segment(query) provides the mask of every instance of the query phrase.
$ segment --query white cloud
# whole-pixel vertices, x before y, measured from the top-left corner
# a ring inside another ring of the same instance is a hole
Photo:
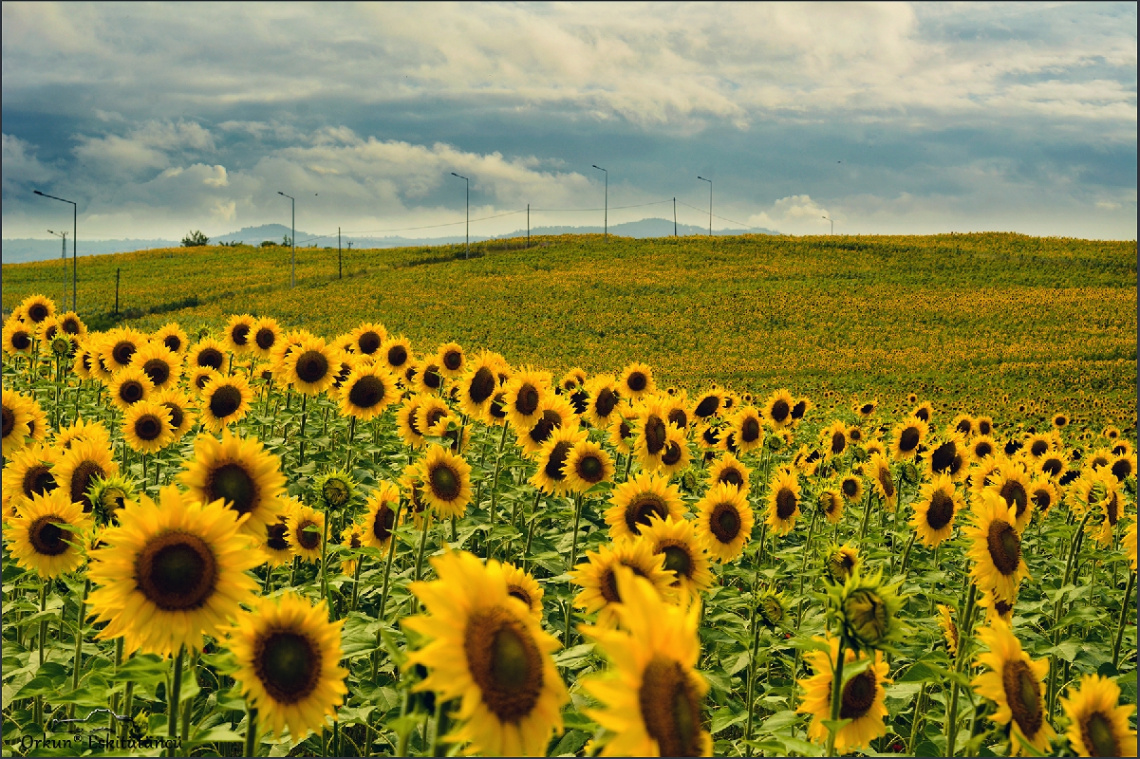
[[[17,137],[4,133],[2,137],[2,155],[0,159],[3,166],[2,181],[4,195],[15,192],[29,192],[33,184],[48,183],[59,173],[53,168],[40,162],[33,146]]]
[[[824,207],[816,203],[808,194],[799,194],[778,199],[772,205],[770,209],[750,216],[748,220],[748,226],[767,228],[787,234],[817,234],[829,230],[830,226],[824,217],[834,218],[841,222],[842,218],[836,218]]]

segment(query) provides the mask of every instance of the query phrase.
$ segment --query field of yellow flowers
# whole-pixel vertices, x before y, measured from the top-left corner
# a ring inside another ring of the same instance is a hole
[[[45,294],[51,265],[5,267],[3,350],[3,755],[364,756],[1136,755],[1136,568],[1135,261],[1108,243],[957,234],[953,237],[804,240],[633,241],[562,238],[529,250],[369,251],[330,281],[327,260],[304,259],[296,292],[281,285],[289,254],[231,249],[150,252],[83,261],[97,284],[109,267],[150,274],[122,291],[124,319],[107,312],[104,285],[80,290],[81,317]]]

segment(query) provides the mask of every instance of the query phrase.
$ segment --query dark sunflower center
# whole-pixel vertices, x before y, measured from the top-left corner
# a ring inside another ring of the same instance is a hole
[[[276,333],[271,329],[267,327],[261,327],[255,334],[254,341],[259,348],[264,351],[272,348],[276,341]]]
[[[25,496],[29,498],[36,494],[44,494],[55,489],[56,484],[49,467],[45,464],[39,463],[28,468],[25,472],[22,482],[22,489]]]
[[[648,386],[648,378],[643,372],[635,371],[630,374],[626,383],[630,390],[637,392],[643,391]]]
[[[709,519],[709,530],[720,543],[730,543],[739,537],[742,525],[740,516],[735,506],[727,503],[721,503],[716,505]]]
[[[791,518],[797,509],[797,499],[795,493],[787,487],[783,487],[778,492],[776,498],[776,513],[778,518],[782,520],[787,520]]]
[[[667,415],[667,420],[679,428],[682,429],[686,428],[688,424],[687,416],[684,410],[679,408],[674,408],[669,411]]]
[[[516,723],[532,714],[541,695],[544,682],[543,666],[540,650],[529,630],[506,609],[496,606],[472,614],[467,623],[464,639],[464,652],[472,678],[480,690],[483,704],[502,722]]]
[[[387,352],[387,360],[389,365],[395,368],[402,367],[406,362],[408,358],[408,350],[402,345],[393,345]]]
[[[447,412],[445,409],[437,408],[433,408],[425,415],[425,427],[429,430],[436,426],[440,420],[447,416]]]
[[[531,606],[531,600],[528,594],[520,587],[513,585],[508,585],[508,595],[509,595],[522,601],[529,609]]]
[[[444,367],[450,371],[456,371],[463,365],[463,354],[460,352],[453,349],[445,353],[442,360]]]
[[[379,404],[385,397],[387,390],[382,380],[374,375],[363,375],[350,389],[348,396],[349,402],[355,406],[364,409],[370,409]]]
[[[373,534],[379,541],[385,541],[391,536],[395,518],[394,512],[390,509],[388,505],[384,503],[377,511],[372,527]]]
[[[1104,757],[1121,756],[1123,747],[1119,743],[1111,720],[1101,711],[1097,710],[1084,717],[1080,724],[1081,736],[1086,748],[1091,756]]]
[[[1112,464],[1110,470],[1118,481],[1122,481],[1132,474],[1132,466],[1130,460],[1126,458],[1120,458]],[[1057,471],[1061,468],[1058,466]],[[1055,475],[1055,472],[1050,473]]]
[[[103,477],[105,473],[100,465],[92,461],[87,460],[80,463],[73,471],[70,486],[70,494],[72,502],[82,503],[84,512],[89,512],[93,510],[93,505],[88,497],[87,493],[94,479]]]
[[[515,406],[516,411],[525,416],[530,416],[536,412],[540,401],[540,395],[537,388],[530,384],[525,384],[518,390]]]
[[[228,463],[212,471],[209,475],[206,488],[210,502],[220,498],[224,499],[229,507],[241,514],[250,513],[256,505],[258,493],[257,485],[247,470],[240,463]]]
[[[363,355],[371,355],[377,351],[382,344],[382,340],[379,334],[374,331],[370,330],[361,334],[357,340],[357,346]]]
[[[604,418],[608,417],[612,412],[618,400],[617,395],[609,388],[604,388],[599,391],[594,403],[595,412],[599,417]]]
[[[62,519],[56,516],[49,515],[36,518],[29,530],[29,541],[37,554],[49,556],[56,556],[65,552],[69,547],[65,539],[66,532],[56,525],[66,523]]]
[[[625,510],[625,519],[628,529],[635,534],[640,534],[641,529],[639,525],[649,525],[654,514],[664,520],[668,514],[667,505],[661,497],[653,493],[640,493],[632,500]]]
[[[500,391],[495,393],[489,408],[489,412],[492,417],[497,420],[505,419],[507,415],[505,407],[505,392]]]
[[[956,431],[963,433],[968,435],[972,430],[972,424],[970,420],[966,419],[961,419],[956,426]]]
[[[145,393],[144,387],[140,382],[133,380],[127,380],[120,385],[118,394],[120,399],[129,405],[133,404],[142,399]]]
[[[1048,442],[1043,440],[1036,440],[1031,444],[1030,449],[1031,454],[1035,457],[1039,457],[1045,454],[1049,450]]]
[[[171,373],[170,367],[166,361],[160,358],[152,358],[146,362],[142,368],[144,372],[156,386],[160,386],[167,382]]]
[[[118,341],[111,352],[113,359],[120,365],[124,366],[128,364],[131,358],[136,351],[136,347],[131,341]]]
[[[296,364],[296,375],[302,381],[308,383],[315,383],[321,381],[328,374],[330,367],[328,359],[322,352],[315,350],[308,350],[300,355]]]
[[[741,426],[741,441],[745,443],[751,443],[759,439],[761,430],[759,421],[753,417],[748,417]]]
[[[665,445],[666,439],[666,425],[663,419],[656,415],[652,415],[647,418],[644,427],[644,435],[646,443],[646,449],[650,455],[655,455],[662,450]]]
[[[269,548],[275,551],[284,551],[288,549],[288,543],[286,539],[287,531],[287,526],[284,521],[281,520],[267,527],[267,544]]]
[[[23,351],[30,347],[31,341],[29,334],[26,332],[21,330],[13,333],[10,340],[13,347],[19,351]]]
[[[718,478],[718,482],[730,484],[739,487],[743,485],[744,481],[742,473],[734,467],[728,467],[721,472]]]
[[[831,454],[836,455],[842,453],[846,446],[846,436],[841,432],[836,432],[832,434],[831,443]]]
[[[710,395],[705,397],[699,402],[694,410],[694,414],[698,417],[703,419],[713,415],[718,411],[720,404],[720,399],[715,395]]]
[[[198,353],[197,360],[198,366],[203,367],[208,367],[220,371],[223,365],[224,357],[221,351],[213,347],[206,347]]]
[[[201,608],[214,593],[218,577],[216,559],[210,546],[199,536],[179,530],[172,530],[153,537],[142,547],[135,560],[135,581],[139,590],[156,606],[165,611],[176,611]]]
[[[320,680],[322,657],[319,647],[307,635],[286,631],[275,631],[258,638],[254,652],[254,668],[257,676],[269,696],[279,703],[292,704],[304,699],[316,689]]]
[[[974,455],[980,459],[993,454],[994,449],[990,442],[985,440],[983,440],[976,443],[974,449]]]
[[[599,457],[593,454],[587,454],[578,459],[576,466],[576,473],[579,478],[592,485],[601,481],[604,476],[604,466]]]
[[[488,368],[484,366],[476,370],[471,380],[468,393],[470,400],[476,404],[481,404],[493,395],[496,387],[496,379],[492,371]]]
[[[560,483],[565,477],[563,470],[568,455],[571,448],[570,443],[563,441],[559,441],[551,451],[549,458],[544,468],[544,472],[547,477]]]
[[[438,366],[434,364],[429,364],[424,368],[422,378],[425,386],[432,390],[438,390],[442,385],[443,376],[438,370]]]
[[[895,493],[895,486],[889,468],[884,466],[878,470],[877,475],[880,484],[886,497],[889,498],[893,497]]]
[[[932,494],[930,503],[927,512],[927,523],[932,530],[940,530],[948,525],[954,514],[954,505],[952,497],[942,490],[935,490]]]
[[[1036,507],[1043,512],[1047,511],[1050,507],[1052,502],[1051,492],[1044,488],[1040,488],[1035,491],[1032,496],[1033,501]]]
[[[310,519],[302,520],[297,526],[296,533],[298,542],[305,550],[314,550],[320,547],[321,537],[320,526],[314,521]]]
[[[864,415],[868,415],[872,413],[875,407],[874,404],[869,403],[861,406],[860,409],[860,413]]]
[[[543,412],[542,418],[532,427],[529,433],[530,438],[536,443],[540,444],[544,442],[553,434],[553,430],[561,426],[561,417],[555,412],[551,410],[547,410]]]
[[[322,497],[330,506],[341,507],[348,503],[351,497],[351,489],[350,484],[338,477],[331,477],[322,485]]]
[[[204,372],[195,378],[194,382],[198,390],[203,390],[210,378],[209,373]]]
[[[632,434],[632,428],[624,420],[620,424],[618,429],[620,438],[624,439],[629,438]]]
[[[230,334],[234,345],[243,346],[248,343],[248,338],[251,327],[249,324],[241,323],[234,326]]]
[[[778,423],[782,423],[788,418],[790,411],[788,403],[782,399],[778,399],[773,404],[770,411],[771,418]]]
[[[1043,724],[1043,712],[1040,685],[1028,664],[1020,659],[1006,664],[1002,672],[1002,683],[1013,718],[1024,735],[1031,740],[1037,735]]]
[[[141,440],[145,442],[150,442],[160,437],[163,431],[163,422],[156,416],[152,414],[147,414],[138,418],[135,423],[134,428],[135,435]]]
[[[934,450],[931,455],[931,468],[934,473],[942,473],[948,470],[952,464],[956,454],[956,445],[952,440],[944,443]]]
[[[1115,526],[1119,518],[1120,513],[1119,500],[1116,491],[1111,491],[1106,499],[1105,506],[1106,517],[1110,526]]]
[[[800,399],[792,408],[790,414],[795,419],[801,419],[804,415],[807,409],[807,403]]]
[[[673,543],[664,546],[660,552],[665,555],[664,570],[675,572],[677,580],[690,577],[693,570],[693,561],[689,550],[683,544]]]
[[[170,334],[164,337],[162,343],[173,352],[177,352],[181,349],[182,345],[181,341],[177,335]]]
[[[877,681],[873,670],[867,669],[850,679],[843,687],[840,719],[858,719],[868,712],[874,703]]]
[[[450,502],[459,497],[461,488],[459,476],[450,466],[444,463],[439,463],[432,467],[428,479],[434,495],[441,500]]]
[[[995,520],[990,524],[987,536],[987,545],[991,559],[998,571],[1007,576],[1014,574],[1019,564],[1021,556],[1020,538],[1013,526],[1003,520]]]
[[[682,450],[679,444],[675,441],[669,441],[662,456],[663,465],[670,466],[677,464],[682,458]]]
[[[1045,459],[1042,463],[1041,468],[1044,472],[1050,476],[1056,476],[1061,470],[1064,464],[1064,462],[1059,458],[1054,456]]]
[[[1016,514],[1019,518],[1025,510],[1028,502],[1028,495],[1023,485],[1018,480],[1007,480],[1002,486],[1000,490],[1000,494],[1008,506],[1012,506],[1016,508]]]
[[[914,427],[906,427],[900,435],[898,445],[901,452],[908,453],[916,449],[920,441],[920,433],[918,428]]]
[[[657,743],[661,756],[690,757],[701,755],[701,721],[700,704],[697,693],[680,663],[659,654],[655,656],[645,668],[638,696],[640,710],[648,733]]]
[[[845,496],[852,499],[858,492],[858,482],[853,478],[847,478],[842,481],[841,488]]]
[[[209,406],[211,412],[217,419],[223,419],[238,411],[242,403],[242,394],[237,387],[230,385],[224,385],[216,390],[211,396]]]
[[[184,413],[181,407],[177,403],[164,402],[163,405],[170,411],[171,417],[171,426],[175,431],[181,427],[184,419]]]

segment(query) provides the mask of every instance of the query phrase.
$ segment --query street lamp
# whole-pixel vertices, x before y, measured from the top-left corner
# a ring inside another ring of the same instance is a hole
[[[77,263],[76,259],[77,253],[77,206],[76,202],[46,194],[38,190],[34,190],[34,194],[51,199],[71,204],[73,208],[73,296],[72,311],[78,314],[77,307]]]
[[[712,214],[713,205],[712,180],[704,178],[705,177],[697,176],[698,179],[709,183],[710,191],[709,231],[709,235],[711,238],[712,228],[712,220],[713,212]]]
[[[831,226],[831,235],[835,234],[834,233],[834,221],[828,217],[826,216],[822,216],[821,218],[830,222]]]
[[[64,295],[62,303],[66,304],[66,243],[67,235],[66,231],[60,232],[56,232],[49,229],[48,232],[54,236],[60,236],[62,239],[62,245],[61,260],[63,260],[65,264],[64,271],[65,276],[64,283]]]
[[[608,241],[608,171],[605,169],[596,165],[592,165],[593,168],[603,171],[605,180],[604,213],[604,231],[605,237]]]
[[[459,175],[455,172],[451,172],[452,175],[465,180],[466,184],[466,203],[467,205],[466,220],[467,218],[466,227],[465,259],[469,258],[469,180],[466,176]]]
[[[291,288],[295,288],[295,200],[294,198],[278,190],[278,194],[290,199],[291,201],[291,236],[290,241],[292,246],[291,269]]]

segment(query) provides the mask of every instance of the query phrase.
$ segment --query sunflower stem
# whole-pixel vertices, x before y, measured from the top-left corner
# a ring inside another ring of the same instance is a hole
[[[582,499],[581,494],[575,494],[575,516],[572,541],[572,549],[570,557],[569,570],[573,571],[577,558],[577,546],[579,534],[580,520],[582,508]],[[566,609],[563,643],[564,647],[568,647],[570,639],[571,611],[571,606],[568,602]],[[537,515],[533,518],[537,521]]]
[[[923,718],[923,714],[922,710],[928,684],[924,681],[921,685],[917,699],[912,721],[911,732],[907,746],[910,754],[915,755],[915,749],[918,732],[918,727]]]
[[[323,529],[321,549],[321,564],[320,593],[321,597],[325,597],[328,589],[327,582],[327,564],[328,560],[327,551],[327,543],[330,518],[329,507],[326,501],[324,511]],[[332,612],[331,603],[330,605],[330,612]]]
[[[747,716],[744,739],[746,746],[745,756],[751,756],[751,747],[749,743],[752,739],[753,731],[755,706],[754,701],[755,694],[756,666],[759,644],[760,632],[756,622],[759,605],[754,595],[750,626],[752,637],[749,663],[748,668],[748,680],[746,688],[746,702]]]
[[[247,710],[248,714],[247,725],[247,729],[245,739],[245,747],[243,756],[248,757],[258,757],[257,750],[259,746],[258,735],[258,710],[247,702]]]
[[[78,690],[82,663],[83,626],[86,608],[86,602],[91,586],[91,579],[87,577],[78,607],[77,622],[75,637],[75,649],[73,659],[72,691]],[[70,716],[74,716],[74,705],[72,705]]]
[[[865,497],[864,512],[859,534],[859,540],[862,541],[864,539],[868,525],[870,512],[871,492],[869,488]]]
[[[300,556],[293,556],[293,563],[290,575],[289,585],[291,588],[296,586],[296,579],[300,561]]]
[[[181,736],[180,748],[185,747],[188,742],[190,725],[190,721],[193,711],[194,698],[188,698],[186,703],[183,707],[182,716],[182,722],[180,728],[180,738]],[[192,658],[188,674],[192,677],[197,678],[197,670],[200,659],[200,652],[196,652]]]
[[[128,719],[121,721],[121,738],[125,741],[129,736],[130,727],[133,723],[132,713],[133,709],[133,693],[134,681],[128,681],[125,690],[123,715]],[[113,709],[110,718],[113,733],[116,713]]]
[[[632,449],[626,458],[623,477],[623,481],[628,481],[630,473],[631,466],[633,458],[633,454]]]
[[[361,569],[363,562],[363,558],[359,556],[356,558],[353,576],[353,590],[350,605],[350,612],[355,611],[357,607]]]
[[[395,547],[397,538],[396,531],[402,506],[402,501],[397,501],[397,506],[394,516],[389,539],[388,554],[386,561],[382,583],[381,596],[376,619],[381,623],[377,630],[372,663],[372,680],[376,679],[379,666],[384,616],[389,594],[391,568],[394,561]]]
[[[905,581],[908,573],[908,563],[911,552],[918,531],[912,531],[904,552],[901,563],[900,570],[902,574],[902,580]]]
[[[963,662],[968,658],[965,649],[970,633],[977,592],[976,586],[971,582],[969,588],[965,610],[961,620],[962,623],[958,630],[957,651],[954,670],[955,676],[961,672]],[[957,734],[957,714],[959,699],[959,685],[956,676],[951,683],[951,696],[949,710],[946,723],[946,749],[945,756],[954,757],[955,753]]]
[[[1134,570],[1129,575],[1126,591],[1122,599],[1122,604],[1114,643],[1112,663],[1114,668],[1117,666],[1121,647],[1129,603],[1133,598],[1133,592],[1137,574]]]
[[[423,527],[415,565],[414,577],[414,581],[418,582],[421,579],[422,565],[431,519],[431,512],[426,510],[423,516]]]
[[[171,690],[168,694],[168,737],[173,741],[178,735],[177,729],[178,711],[182,678],[182,671],[185,652],[185,646],[181,645],[174,661]],[[175,756],[175,749],[173,745],[168,750],[168,756]]]
[[[490,510],[488,519],[490,528],[488,532],[487,549],[487,559],[493,556],[492,542],[490,537],[495,525],[495,521],[497,501],[497,485],[501,468],[502,460],[502,453],[508,429],[508,425],[504,421],[503,425],[496,456],[494,472],[491,485],[491,499]]]
[[[844,666],[846,655],[846,640],[842,630],[839,635],[839,641],[837,655],[834,667],[831,689],[831,697],[830,720],[833,724],[840,719],[843,686],[842,688]],[[838,730],[831,726],[828,735],[826,756],[831,757],[835,756],[835,742]]]

